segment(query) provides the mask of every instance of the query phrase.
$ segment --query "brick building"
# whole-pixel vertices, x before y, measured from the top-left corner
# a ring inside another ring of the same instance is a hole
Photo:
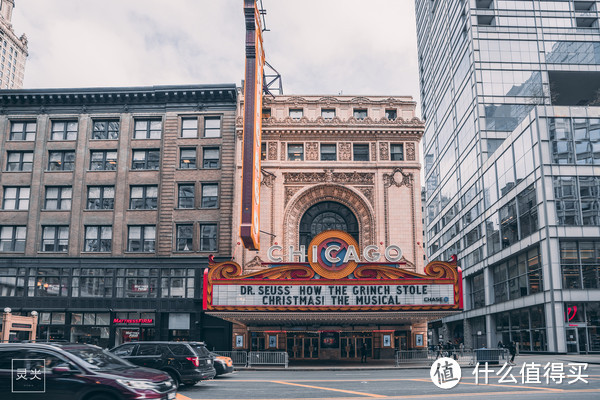
[[[222,338],[230,336],[230,324],[202,315],[201,310],[201,275],[211,253],[217,259],[230,259],[232,254],[232,221],[236,100],[236,85],[197,85],[185,86],[84,89],[13,90],[0,92],[0,102],[3,106],[0,116],[0,303],[21,315],[34,310],[39,312],[39,337],[88,342],[110,347],[123,341],[139,339],[205,339],[213,346],[223,348],[230,344]]]

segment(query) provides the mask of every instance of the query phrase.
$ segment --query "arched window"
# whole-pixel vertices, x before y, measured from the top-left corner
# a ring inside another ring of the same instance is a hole
[[[324,231],[333,230],[338,230],[346,232],[353,236],[355,240],[359,243],[359,228],[357,220],[354,214],[348,207],[336,202],[327,201],[318,203],[309,208],[301,218],[299,230],[300,242],[300,246],[305,245],[308,253],[308,247],[312,239],[318,234]]]

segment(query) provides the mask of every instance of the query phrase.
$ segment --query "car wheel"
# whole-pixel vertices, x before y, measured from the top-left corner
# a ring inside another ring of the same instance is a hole
[[[178,387],[182,384],[181,383],[178,376],[176,372],[172,371],[166,371],[174,382],[175,388],[180,388]]]
[[[192,386],[196,385],[199,381],[197,380],[195,381],[187,381],[182,383],[186,385],[187,386]]]

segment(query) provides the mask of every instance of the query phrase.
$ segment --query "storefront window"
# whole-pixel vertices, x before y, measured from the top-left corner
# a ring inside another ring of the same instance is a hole
[[[513,341],[518,342],[520,351],[547,351],[544,306],[535,306],[525,309],[513,310],[509,312],[500,313],[495,315],[496,329],[497,338],[505,345]]]

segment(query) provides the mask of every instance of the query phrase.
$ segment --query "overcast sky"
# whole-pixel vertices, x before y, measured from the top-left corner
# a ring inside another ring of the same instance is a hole
[[[234,83],[239,86],[244,72],[244,25],[243,0],[17,0],[12,22],[17,34],[26,33],[29,40],[29,58],[26,62],[25,88]],[[266,58],[283,76],[284,94],[310,94],[411,95],[418,101],[418,81],[414,11],[414,0],[262,0],[267,12],[267,26],[271,31],[264,34]]]

